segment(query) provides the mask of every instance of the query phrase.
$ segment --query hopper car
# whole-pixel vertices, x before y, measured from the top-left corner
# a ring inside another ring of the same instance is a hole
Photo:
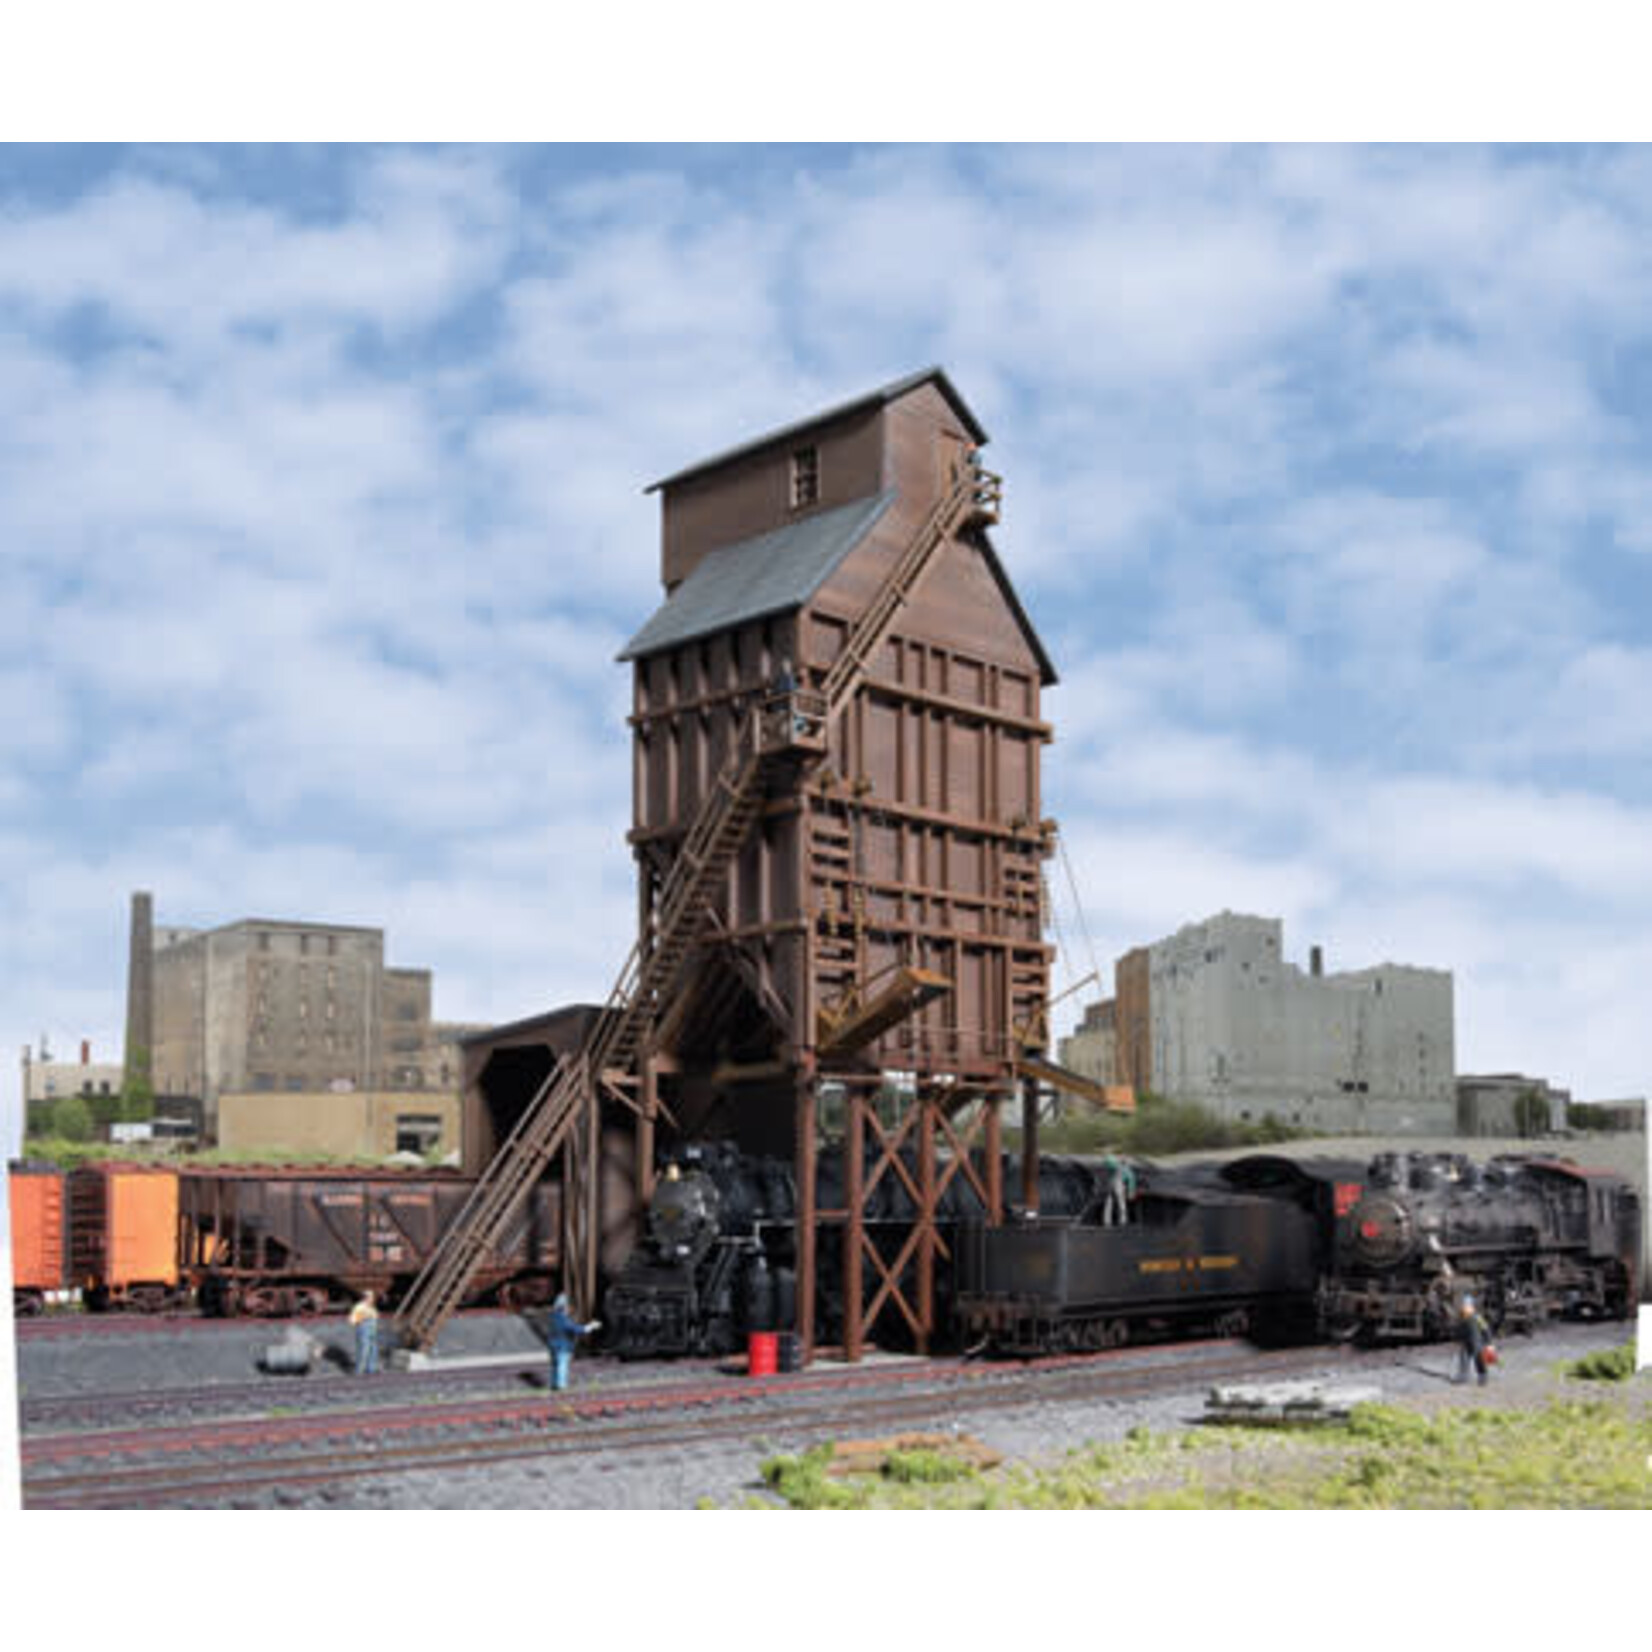
[[[14,1164],[9,1181],[13,1231],[14,1305],[21,1314],[38,1312],[54,1293],[78,1291],[87,1309],[149,1311],[195,1306],[208,1314],[270,1316],[321,1312],[370,1287],[392,1306],[418,1275],[469,1197],[475,1182],[455,1173],[259,1168],[201,1169],[101,1163],[70,1170]],[[550,1301],[560,1266],[560,1191],[549,1183],[536,1188],[496,1241],[473,1281],[467,1301],[529,1306]]]

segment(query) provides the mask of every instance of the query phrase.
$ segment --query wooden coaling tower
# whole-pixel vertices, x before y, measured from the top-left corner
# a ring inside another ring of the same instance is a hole
[[[481,1175],[474,1198],[400,1312],[404,1342],[426,1347],[458,1301],[492,1230],[545,1172],[562,1178],[564,1275],[578,1312],[594,1311],[602,1263],[623,1249],[651,1192],[656,1151],[676,1141],[727,1136],[752,1152],[791,1155],[798,1194],[798,1330],[813,1345],[817,1224],[844,1224],[845,1353],[855,1359],[880,1314],[901,1314],[921,1348],[934,1326],[935,1208],[951,1177],[967,1176],[998,1220],[1000,1108],[1020,1088],[1029,1147],[1037,1124],[1028,1069],[1042,1066],[1051,953],[1043,939],[1041,866],[1054,832],[1041,815],[1042,691],[1054,674],[986,532],[998,520],[999,483],[979,461],[987,436],[944,372],[918,373],[661,480],[663,603],[622,652],[634,672],[634,847],[639,903],[637,940],[605,1006],[565,1010],[483,1035],[467,1049],[466,1167]],[[882,1258],[860,1226],[867,1193],[886,1174],[906,1180],[920,1216],[900,1257]],[[815,1158],[824,1135],[844,1146],[844,1208],[815,1210]],[[896,1114],[873,1105],[893,1073],[908,1101]]]

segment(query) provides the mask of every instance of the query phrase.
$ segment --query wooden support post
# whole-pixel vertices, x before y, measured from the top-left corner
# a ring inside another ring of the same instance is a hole
[[[987,1215],[989,1224],[998,1225],[1003,1219],[1001,1100],[996,1094],[985,1101],[986,1113],[984,1124],[985,1146],[985,1172]]]
[[[658,1106],[658,1074],[654,1053],[648,1052],[641,1062],[641,1106],[635,1122],[635,1187],[639,1218],[652,1199],[654,1188],[655,1129]]]
[[[601,1120],[600,1092],[593,1088],[587,1107],[586,1123],[584,1204],[585,1212],[584,1253],[581,1258],[583,1315],[595,1317],[599,1305],[597,1300],[601,1225],[600,1218]]]
[[[1039,1205],[1039,1158],[1037,1105],[1038,1101],[1037,1081],[1029,1077],[1021,1079],[1023,1108],[1022,1157],[1022,1199],[1025,1210],[1030,1214],[1037,1213]]]
[[[843,1246],[844,1345],[846,1360],[857,1363],[862,1357],[864,1342],[863,1308],[864,1184],[865,1115],[866,1097],[862,1086],[856,1082],[849,1087],[845,1142],[845,1192],[846,1218]]]
[[[794,1161],[797,1207],[797,1330],[805,1365],[813,1358],[815,1332],[816,1240],[816,1073],[812,1060],[800,1065],[796,1079]]]
[[[925,1091],[919,1102],[918,1170],[920,1195],[917,1294],[916,1314],[918,1319],[917,1348],[919,1354],[927,1355],[934,1328],[934,1275],[936,1240],[936,1138],[938,1131],[938,1101],[933,1091]]]

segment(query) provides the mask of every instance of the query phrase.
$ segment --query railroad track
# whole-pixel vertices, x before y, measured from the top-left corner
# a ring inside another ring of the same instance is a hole
[[[1197,1357],[1139,1358],[1136,1350],[1066,1356],[1014,1365],[927,1362],[897,1369],[813,1372],[752,1382],[677,1383],[620,1390],[576,1390],[565,1400],[539,1396],[474,1402],[378,1405],[353,1411],[32,1437],[20,1443],[26,1508],[119,1508],[246,1501],[277,1490],[298,1494],[355,1479],[427,1471],[459,1472],[514,1461],[651,1452],[715,1442],[771,1439],[797,1449],[835,1435],[951,1423],[960,1415],[1089,1400],[1120,1402],[1209,1385],[1355,1362],[1365,1371],[1384,1359],[1319,1348],[1259,1353],[1240,1344],[1199,1344]]]

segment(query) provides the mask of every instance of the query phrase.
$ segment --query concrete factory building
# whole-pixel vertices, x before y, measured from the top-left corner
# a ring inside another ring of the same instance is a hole
[[[417,1129],[375,1119],[362,1127],[363,1145],[375,1151],[380,1137],[402,1145],[415,1133],[431,1147],[456,1145],[460,1056],[457,1041],[474,1027],[431,1020],[432,972],[386,966],[383,929],[306,921],[246,919],[208,930],[155,926],[149,894],[133,896],[128,1008],[128,1069],[143,1069],[156,1094],[199,1099],[207,1135],[218,1139],[221,1102],[232,1096],[316,1097],[315,1105],[353,1113],[352,1095],[452,1095],[454,1108],[426,1105],[400,1110],[418,1114]],[[241,1111],[263,1120],[268,1104]]]
[[[1095,1007],[1062,1052],[1072,1066],[1111,1047],[1114,1081],[1203,1106],[1223,1118],[1253,1122],[1271,1114],[1284,1122],[1331,1132],[1448,1133],[1456,1124],[1453,980],[1450,971],[1391,964],[1326,975],[1316,946],[1307,971],[1284,960],[1281,920],[1224,912],[1117,960],[1113,1008]]]

